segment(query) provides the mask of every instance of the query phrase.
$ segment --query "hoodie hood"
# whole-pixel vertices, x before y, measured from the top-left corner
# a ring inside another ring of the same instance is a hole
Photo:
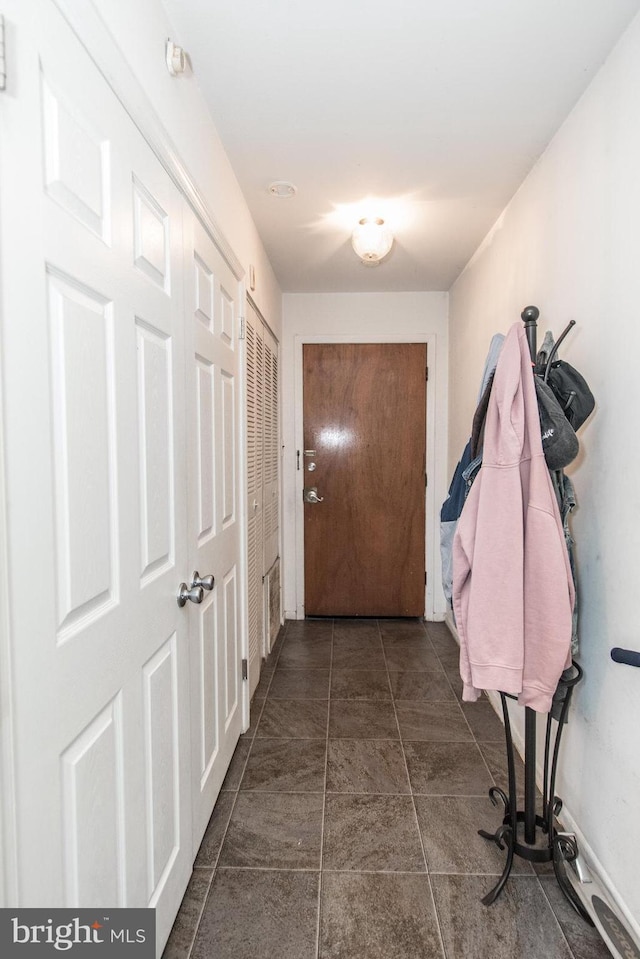
[[[483,465],[494,466],[513,466],[536,455],[543,455],[531,359],[525,331],[521,324],[515,323],[510,329],[505,339],[495,374],[488,407],[485,427],[483,451]]]

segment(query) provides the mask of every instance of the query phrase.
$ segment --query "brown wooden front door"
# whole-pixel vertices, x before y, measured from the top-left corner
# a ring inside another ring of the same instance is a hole
[[[304,504],[305,585],[305,615],[336,616],[423,616],[425,604],[425,462],[426,440],[426,344],[304,344],[303,351],[304,419],[304,450],[302,461],[305,488],[316,487],[321,502]]]

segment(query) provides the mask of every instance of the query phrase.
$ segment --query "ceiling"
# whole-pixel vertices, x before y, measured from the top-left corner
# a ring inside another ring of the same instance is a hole
[[[640,0],[313,0],[164,0],[178,43],[184,45],[283,292],[447,290],[578,99],[640,6]],[[392,251],[377,268],[363,267],[351,248],[350,235],[360,216],[382,216],[396,234]],[[275,179],[294,182],[297,196],[281,200],[269,194],[268,186]]]

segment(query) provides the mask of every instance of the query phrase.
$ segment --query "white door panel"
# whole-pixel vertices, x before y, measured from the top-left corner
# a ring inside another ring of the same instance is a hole
[[[185,211],[185,254],[186,262],[185,309],[187,340],[187,375],[189,462],[195,465],[189,480],[189,568],[203,576],[214,575],[215,584],[201,605],[191,608],[192,766],[192,789],[194,848],[200,843],[242,728],[242,684],[239,575],[241,532],[237,498],[239,451],[239,364],[237,327],[239,311],[239,284],[199,221],[190,211]]]
[[[14,90],[0,100],[3,127],[2,236],[3,383],[6,414],[6,480],[9,505],[10,596],[16,765],[20,905],[156,906],[159,947],[163,945],[186,886],[192,863],[189,718],[189,607],[177,608],[176,587],[190,576],[187,530],[183,295],[183,200],[52,4],[23,2],[12,6]]]

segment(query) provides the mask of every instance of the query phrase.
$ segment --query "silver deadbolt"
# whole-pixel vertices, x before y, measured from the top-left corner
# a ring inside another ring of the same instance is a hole
[[[323,502],[324,497],[319,497],[317,491],[317,487],[305,487],[303,490],[303,498],[304,502],[313,504]]]
[[[312,461],[307,464],[307,470],[311,472],[316,470],[316,465],[315,461]]]
[[[179,587],[179,591],[177,597],[177,603],[179,607],[183,608],[188,600],[196,604],[202,603],[204,596],[204,590],[202,586],[196,586],[189,588],[186,583],[182,582]]]
[[[191,588],[200,586],[207,591],[211,591],[214,587],[215,581],[213,574],[201,577],[198,571],[193,571],[192,577]]]

